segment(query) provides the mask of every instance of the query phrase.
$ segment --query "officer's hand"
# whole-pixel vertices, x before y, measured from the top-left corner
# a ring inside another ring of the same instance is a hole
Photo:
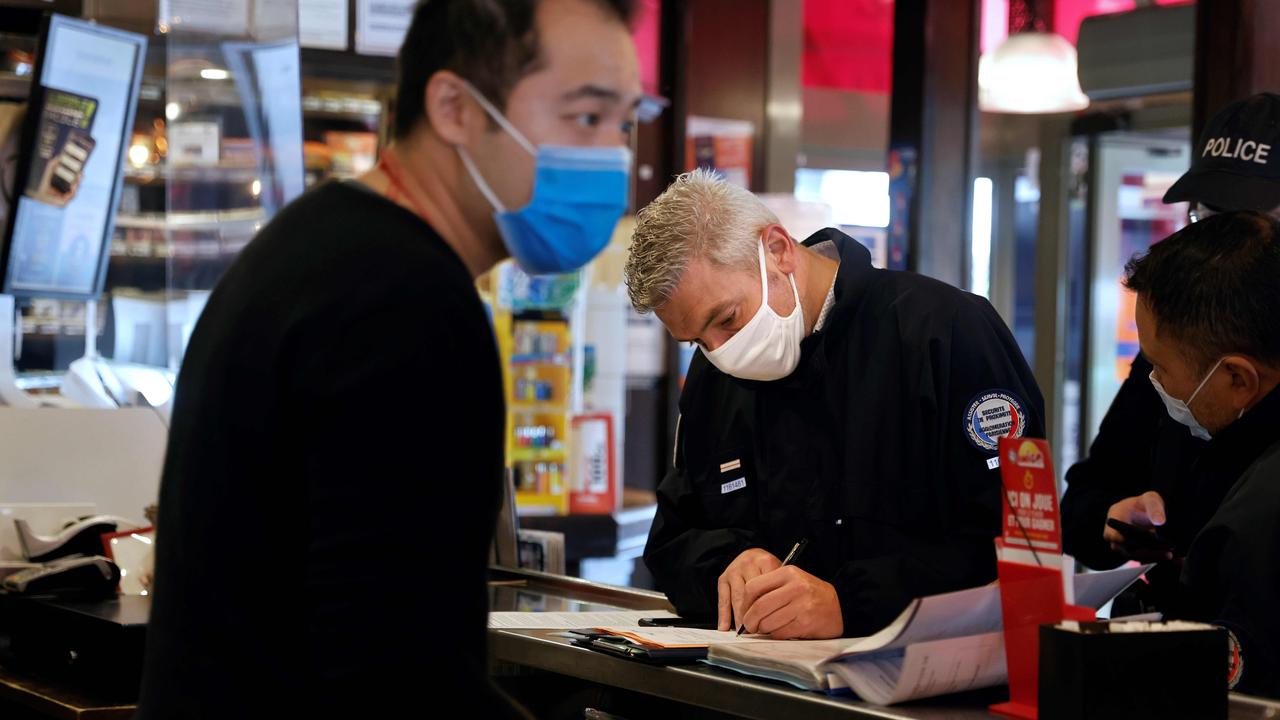
[[[840,637],[843,633],[843,620],[840,605],[834,586],[794,566],[786,566],[747,582],[745,600],[747,609],[744,619],[747,632],[770,634],[773,639],[824,639]]]
[[[1139,496],[1127,498],[1111,506],[1107,516],[1154,533],[1156,528],[1165,525],[1166,519],[1163,498],[1153,490]],[[1155,562],[1172,559],[1171,552],[1138,547],[1126,542],[1125,536],[1113,528],[1104,525],[1104,539],[1109,542],[1112,550],[1142,562]]]
[[[748,581],[781,567],[781,561],[769,552],[758,548],[743,551],[727,568],[718,579],[718,630],[725,631],[736,629],[735,622],[740,623],[746,608],[744,601],[744,588]]]

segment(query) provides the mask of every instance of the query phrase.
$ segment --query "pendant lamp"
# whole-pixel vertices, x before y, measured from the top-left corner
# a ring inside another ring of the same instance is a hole
[[[1081,90],[1078,78],[1076,50],[1064,37],[1046,30],[1043,13],[1037,13],[1036,0],[1011,0],[1010,5],[1010,36],[997,47],[982,56],[979,63],[979,108],[986,112],[1028,114],[1060,113],[1082,110],[1088,106],[1089,100]]]

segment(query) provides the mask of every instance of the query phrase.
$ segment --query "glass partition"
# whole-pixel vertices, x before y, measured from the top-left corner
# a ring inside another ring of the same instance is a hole
[[[114,299],[118,360],[161,364],[175,371],[180,367],[183,352],[211,290],[238,254],[274,213],[304,190],[300,65],[297,37],[297,2],[289,0],[245,0],[220,2],[171,0],[162,4],[157,26],[166,44],[163,160],[155,167],[164,186],[164,214],[149,229],[165,263],[165,284],[159,291]]]

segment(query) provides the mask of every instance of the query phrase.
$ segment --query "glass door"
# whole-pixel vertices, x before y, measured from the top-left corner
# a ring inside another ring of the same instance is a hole
[[[1125,264],[1133,257],[1187,224],[1187,204],[1165,205],[1161,200],[1167,188],[1190,166],[1190,129],[1182,127],[1139,132],[1113,131],[1091,137],[1089,211],[1087,215],[1087,286],[1084,293],[1083,363],[1080,392],[1067,394],[1067,413],[1080,418],[1078,448],[1085,449],[1097,433],[1100,423],[1123,381],[1129,376],[1130,364],[1139,351],[1134,315],[1135,296],[1123,287]],[[1081,406],[1075,414],[1069,410],[1073,394]]]

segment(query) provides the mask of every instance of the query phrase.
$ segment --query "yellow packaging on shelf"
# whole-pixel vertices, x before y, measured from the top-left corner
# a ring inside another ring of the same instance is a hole
[[[566,514],[570,511],[568,463],[570,432],[569,414],[573,378],[573,337],[568,318],[552,310],[516,313],[503,300],[503,292],[493,293],[495,276],[481,286],[487,285],[497,343],[501,356],[507,408],[506,465],[511,468],[516,487],[516,505],[521,514]]]

